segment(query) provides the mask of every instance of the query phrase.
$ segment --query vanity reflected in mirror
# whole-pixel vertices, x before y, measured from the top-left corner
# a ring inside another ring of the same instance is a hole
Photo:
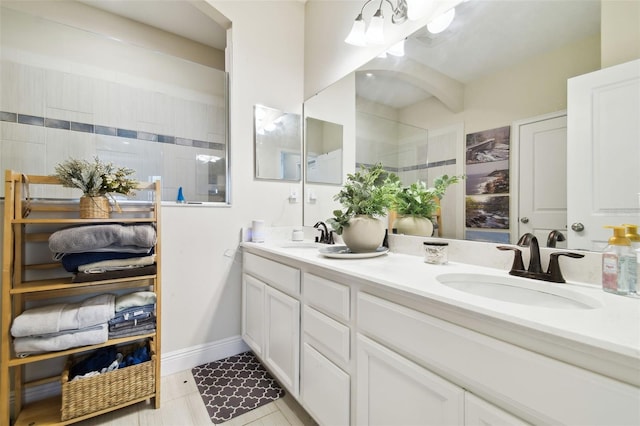
[[[541,210],[556,210],[558,203],[566,208],[566,148],[559,146],[559,155],[540,145],[526,161],[536,165],[532,171],[540,176],[552,170],[561,180],[555,177],[544,180],[546,188],[521,191],[520,160],[521,126],[567,116],[567,79],[601,69],[601,1],[587,0],[579,3],[561,0],[552,2],[528,1],[468,1],[457,6],[455,19],[448,30],[434,35],[425,28],[418,30],[405,41],[405,57],[375,58],[336,84],[344,86],[346,79],[354,84],[354,97],[344,89],[341,104],[355,102],[356,113],[343,119],[355,128],[353,138],[344,137],[344,153],[353,152],[354,162],[345,161],[343,173],[350,173],[361,163],[370,164],[380,161],[392,171],[397,171],[406,185],[420,178],[431,185],[434,177],[444,174],[455,175],[465,173],[465,135],[508,126],[511,130],[510,177],[510,242],[515,243],[522,226],[519,199],[532,199],[555,189],[563,189],[551,197],[555,204],[539,206]],[[443,200],[444,236],[448,238],[465,238],[465,183],[451,186]],[[380,131],[383,122],[396,127],[408,126],[421,131],[423,143],[399,131],[392,137],[383,137]],[[323,103],[336,105],[334,88],[330,87],[308,100],[316,107]],[[308,224],[331,213],[307,209],[308,200],[305,196],[304,223]],[[560,125],[554,130],[566,145],[566,125]],[[557,229],[567,230],[566,218]],[[549,187],[549,179],[556,183]],[[415,163],[404,163],[407,158]]]
[[[310,183],[331,184],[339,185],[342,184],[342,169],[343,126],[339,124],[317,119],[312,117],[305,117],[305,135],[306,149],[305,153],[306,161],[306,182]]]
[[[255,161],[255,179],[294,181],[301,181],[301,142],[302,138],[301,125],[301,118],[299,114],[287,113],[277,109],[255,104],[254,109],[254,139]]]

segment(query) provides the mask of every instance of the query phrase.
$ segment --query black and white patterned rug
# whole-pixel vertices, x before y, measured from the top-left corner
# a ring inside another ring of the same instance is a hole
[[[221,423],[282,397],[286,393],[260,363],[251,351],[192,368],[192,374],[213,423]]]

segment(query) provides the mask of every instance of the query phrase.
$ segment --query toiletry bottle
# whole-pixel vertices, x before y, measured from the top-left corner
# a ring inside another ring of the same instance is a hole
[[[635,285],[636,259],[635,254],[631,249],[631,242],[625,235],[625,227],[621,226],[606,226],[604,227],[613,229],[613,236],[609,238],[608,244],[603,253],[602,260],[602,283],[604,291],[625,295],[628,294],[632,283]]]
[[[636,281],[633,289],[630,287],[630,292],[638,294],[638,282],[637,282],[640,277],[640,236],[638,233],[638,225],[634,224],[623,224],[626,228],[626,237],[630,239],[631,243],[632,250],[635,251],[637,264],[636,265]]]

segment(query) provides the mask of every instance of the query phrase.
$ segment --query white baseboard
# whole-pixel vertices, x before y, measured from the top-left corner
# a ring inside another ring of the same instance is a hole
[[[189,370],[196,366],[248,351],[250,349],[239,335],[208,343],[190,347],[162,354],[161,361],[161,376],[166,376],[180,371]]]
[[[241,336],[235,336],[204,344],[198,345],[162,354],[161,357],[161,376],[173,374],[180,371],[189,370],[197,366],[251,350],[242,339]],[[60,394],[60,383],[56,382],[32,387],[25,389],[25,403],[27,403]],[[10,403],[13,404],[14,396],[11,391],[10,399]]]

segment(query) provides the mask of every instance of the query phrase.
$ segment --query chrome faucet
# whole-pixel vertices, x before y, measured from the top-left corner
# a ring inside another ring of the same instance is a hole
[[[320,233],[320,237],[316,236],[315,241],[316,242],[327,244],[334,244],[333,231],[329,231],[325,223],[319,220],[314,226],[314,228],[319,229]]]
[[[555,248],[557,242],[561,242],[566,240],[565,236],[564,235],[561,231],[557,230],[552,230],[549,234],[547,240],[547,247],[551,248]]]
[[[568,252],[554,252],[550,254],[549,264],[546,272],[542,272],[539,247],[537,239],[532,233],[526,233],[518,240],[517,245],[521,247],[529,247],[530,251],[529,267],[525,270],[522,258],[521,250],[515,247],[507,246],[496,246],[500,250],[510,250],[514,251],[514,260],[509,274],[522,277],[541,280],[558,283],[562,283],[566,282],[560,270],[559,257],[564,256],[575,258],[583,258],[583,254]]]

